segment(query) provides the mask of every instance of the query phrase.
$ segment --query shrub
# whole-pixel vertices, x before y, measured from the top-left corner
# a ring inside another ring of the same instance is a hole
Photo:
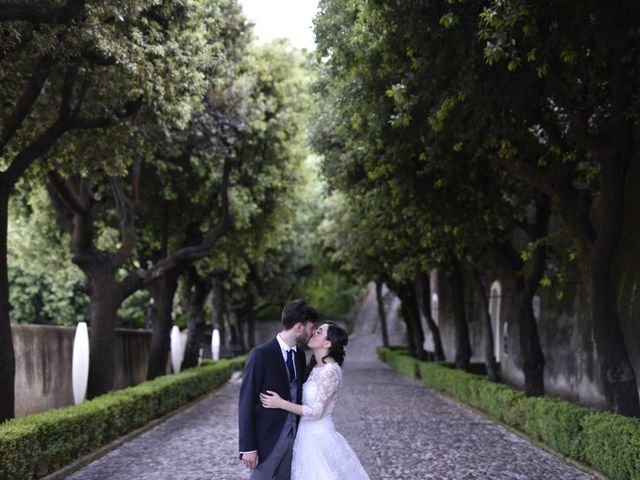
[[[385,347],[377,347],[377,352],[378,358],[382,361],[386,363],[386,360],[389,349]]]
[[[527,399],[526,408],[526,422],[522,429],[535,439],[543,442],[559,452],[573,458],[580,459],[583,446],[583,430],[581,425],[582,419],[595,411],[561,400],[546,397],[532,398]]]
[[[229,378],[233,368],[243,364],[245,358],[241,358],[208,363],[202,366],[186,370],[178,374],[160,377],[133,387],[111,392],[81,404],[14,419],[0,425],[0,479],[28,479],[41,477],[61,467],[115,439],[144,425],[154,418],[160,417],[224,384]]]
[[[387,357],[389,365],[396,370],[403,374],[408,376],[412,378],[419,378],[420,373],[418,369],[419,361],[407,355],[392,354],[388,354]]]
[[[243,355],[230,359],[229,361],[232,371],[242,371],[244,367],[244,365],[246,361],[247,355]]]
[[[583,442],[581,456],[581,460],[596,467],[613,479],[631,479],[636,480],[640,479],[640,419],[625,417],[607,412],[594,412],[589,415],[584,416],[581,421],[581,426],[583,430]]]

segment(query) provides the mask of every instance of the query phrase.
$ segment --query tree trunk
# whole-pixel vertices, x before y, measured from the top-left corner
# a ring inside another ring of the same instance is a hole
[[[389,347],[389,340],[387,324],[387,320],[384,302],[382,292],[383,283],[379,281],[375,283],[377,305],[378,311],[381,327],[382,339],[384,347]]]
[[[625,84],[631,74],[625,70],[627,65],[620,61],[620,55],[614,53],[612,67],[611,104],[609,126],[603,130],[603,141],[594,142],[579,116],[576,123],[570,117],[568,133],[590,153],[600,166],[599,205],[597,212],[597,222],[591,223],[592,192],[577,189],[570,179],[562,175],[545,175],[523,163],[501,162],[511,173],[551,197],[563,222],[577,249],[590,292],[593,336],[599,359],[600,370],[608,409],[620,414],[631,416],[640,416],[640,401],[636,376],[627,352],[619,316],[615,284],[611,276],[611,267],[614,256],[619,247],[624,223],[626,181],[630,164],[637,157],[633,121],[628,118],[629,90]],[[563,94],[561,82],[556,75],[556,80],[550,83],[552,96],[561,99],[560,106],[569,112],[575,108]]]
[[[246,345],[243,325],[243,321],[244,315],[233,314],[232,315],[237,336],[236,337],[238,351],[236,352],[240,354],[246,352]]]
[[[248,350],[252,349],[255,345],[255,314],[253,308],[248,312],[247,321],[247,346]]]
[[[182,370],[197,366],[200,355],[201,346],[203,342],[205,325],[204,316],[204,303],[196,310],[194,305],[194,310],[190,313],[188,321],[188,336],[182,366]]]
[[[401,308],[402,316],[404,320],[407,327],[407,342],[408,352],[411,357],[418,358],[418,348],[416,344],[415,337],[415,333],[413,323],[407,304],[403,301],[401,301]]]
[[[183,370],[197,365],[205,327],[205,314],[204,307],[206,299],[210,289],[210,283],[198,275],[194,268],[190,266],[188,273],[185,277],[185,292],[183,296],[183,309],[187,312],[188,320],[188,335],[182,367]]]
[[[486,377],[489,381],[500,382],[498,368],[494,353],[495,349],[494,340],[494,335],[489,307],[489,303],[487,299],[487,293],[482,282],[478,271],[474,269],[473,274],[479,294],[481,299],[483,323],[484,327],[486,340],[485,345],[485,361],[487,373]]]
[[[3,189],[0,193],[0,423],[15,416],[15,358],[10,321],[9,290],[7,254],[8,214],[9,192]]]
[[[403,316],[407,325],[410,354],[416,358],[423,360],[427,359],[426,353],[423,348],[424,342],[424,333],[421,322],[419,309],[415,291],[415,285],[410,284],[402,286],[399,290],[399,295],[401,302]]]
[[[112,269],[106,268],[102,271],[94,273],[89,277],[91,285],[90,306],[90,345],[89,376],[87,388],[87,398],[90,399],[106,393],[113,389],[116,357],[116,341],[115,326],[117,311],[122,301],[121,293],[117,287],[115,273]]]
[[[470,342],[469,333],[465,309],[465,301],[463,285],[463,278],[460,263],[456,260],[451,280],[451,288],[455,335],[455,345],[456,349],[455,360],[455,367],[464,371],[469,369],[472,352]]]
[[[497,248],[501,262],[509,276],[512,292],[511,301],[514,308],[509,310],[511,314],[510,323],[518,326],[518,345],[525,382],[525,392],[532,396],[539,396],[544,394],[544,372],[545,358],[540,345],[539,334],[532,306],[533,298],[538,287],[545,268],[546,256],[543,251],[545,247],[538,247],[533,255],[532,264],[532,271],[525,280],[523,270],[525,266],[519,255],[510,242],[506,242]]]
[[[519,327],[519,344],[520,354],[522,358],[522,366],[525,379],[525,391],[528,395],[535,396],[539,396],[544,395],[544,371],[545,359],[539,343],[539,339],[538,330],[532,307],[532,295],[529,295],[525,292],[520,291],[515,294],[516,310],[516,314]]]
[[[611,266],[621,240],[624,217],[624,187],[628,169],[634,150],[632,133],[628,133],[628,142],[620,141],[621,149],[609,158],[602,159],[600,207],[599,212],[599,228],[594,245],[590,253],[588,273],[591,302],[592,321],[594,336],[608,408],[617,413],[629,416],[640,416],[640,404],[637,381],[625,344],[618,311],[616,289],[611,273]]]
[[[634,369],[630,361],[620,325],[614,284],[609,272],[609,262],[599,262],[595,257],[592,262],[589,274],[592,309],[592,317],[594,336],[607,405],[609,409],[620,414],[630,416],[640,416],[640,405]]]
[[[430,276],[424,272],[422,272],[418,275],[417,282],[417,287],[421,290],[422,308],[423,312],[426,318],[427,324],[432,334],[434,343],[435,359],[437,361],[445,361],[445,356],[440,333],[439,328],[434,321],[431,310],[431,297]]]
[[[523,361],[523,370],[525,378],[525,392],[532,396],[544,396],[544,374],[545,358],[541,348],[538,329],[533,310],[533,298],[538,289],[546,268],[547,256],[547,248],[542,241],[547,236],[550,216],[550,199],[547,195],[535,199],[536,213],[536,220],[533,230],[534,234],[532,240],[538,242],[538,246],[534,250],[529,271],[526,277],[519,268],[517,274],[521,279],[517,282],[520,294],[516,295],[519,330],[519,346]]]
[[[239,335],[236,324],[229,319],[228,318],[227,325],[227,330],[229,334],[228,336],[229,346],[233,351],[234,355],[238,348],[239,342]]]
[[[533,311],[533,298],[538,288],[546,267],[547,255],[547,248],[544,241],[547,235],[550,215],[550,198],[546,195],[538,195],[535,199],[535,222],[526,229],[531,241],[537,244],[528,265],[523,262],[521,253],[516,250],[511,242],[505,241],[497,249],[500,256],[500,261],[507,270],[511,280],[513,293],[512,301],[515,306],[511,322],[518,325],[518,341],[519,353],[522,363],[522,368],[525,379],[525,391],[528,395],[535,396],[544,395],[544,374],[545,358],[540,345],[538,328]]]
[[[225,304],[224,291],[224,279],[220,276],[212,276],[211,305],[211,321],[213,329],[218,329],[220,334],[220,339],[221,345],[226,345],[228,340],[228,336],[226,331],[224,317]]]
[[[153,296],[156,313],[153,323],[151,347],[147,377],[149,380],[166,374],[166,368],[170,343],[170,333],[172,325],[172,320],[173,302],[178,283],[179,273],[174,268],[163,275],[156,281],[149,286],[149,290]]]

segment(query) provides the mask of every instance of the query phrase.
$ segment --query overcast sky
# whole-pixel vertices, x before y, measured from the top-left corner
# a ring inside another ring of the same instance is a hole
[[[268,42],[276,38],[287,37],[295,47],[304,48],[311,50],[315,48],[312,26],[312,20],[316,12],[318,0],[240,0],[247,18],[255,24],[255,33],[260,43]]]

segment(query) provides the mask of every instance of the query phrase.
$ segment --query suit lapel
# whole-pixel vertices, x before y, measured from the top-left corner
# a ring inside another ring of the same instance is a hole
[[[306,355],[302,349],[298,348],[297,351],[296,358],[297,362],[296,366],[297,372],[297,376],[300,383],[302,383],[302,381],[306,367]]]
[[[298,404],[302,404],[303,383],[306,366],[306,355],[304,351],[300,349],[298,349],[296,357],[297,365],[296,363],[297,370],[298,384],[297,388]],[[298,417],[299,422],[300,417]]]
[[[280,367],[278,367],[285,386],[289,384],[289,378],[288,374],[280,346],[277,339],[275,337],[271,343],[274,356],[274,362]]]

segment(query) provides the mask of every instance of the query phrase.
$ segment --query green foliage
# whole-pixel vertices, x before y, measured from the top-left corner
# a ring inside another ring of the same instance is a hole
[[[421,373],[419,367],[420,362],[416,359],[407,355],[397,354],[389,354],[385,354],[386,361],[392,368],[405,375],[415,379],[421,378]]]
[[[88,303],[85,296],[76,294],[72,291],[72,285],[63,283],[56,275],[35,274],[27,271],[23,271],[16,267],[9,267],[9,282],[11,294],[11,318],[14,323],[73,325],[81,321],[86,321],[88,317]]]
[[[251,88],[245,101],[248,111],[243,144],[237,153],[240,165],[240,185],[235,187],[232,202],[236,223],[234,236],[222,240],[210,258],[200,264],[201,270],[221,268],[228,272],[225,288],[233,306],[253,306],[253,311],[262,318],[278,318],[283,304],[293,298],[304,298],[319,309],[324,317],[345,321],[350,320],[360,290],[330,265],[317,233],[326,211],[324,198],[325,187],[318,168],[319,159],[311,153],[307,145],[306,130],[311,104],[309,85],[313,77],[308,57],[283,42],[279,41],[262,47],[250,49],[245,75],[250,81]]]
[[[584,448],[582,444],[583,434],[582,422],[584,418],[593,413],[593,411],[585,408],[579,408],[562,400],[549,398],[532,398],[527,400],[526,409],[526,422],[523,429],[535,439],[543,442],[562,454],[578,459],[584,460],[581,456]]]
[[[441,2],[387,4],[380,2],[325,0],[316,21],[319,78],[316,84],[318,111],[312,137],[313,145],[323,156],[323,170],[334,195],[322,235],[334,261],[344,271],[361,280],[390,280],[402,283],[413,281],[417,271],[448,264],[455,258],[474,261],[489,243],[502,241],[518,216],[520,205],[529,201],[529,192],[519,189],[489,161],[486,130],[487,118],[471,120],[467,109],[486,98],[473,89],[484,82],[475,67],[451,68],[452,59],[467,60],[479,41],[473,32],[479,11],[476,4],[451,5]],[[484,57],[475,52],[475,61],[484,66]]]
[[[382,347],[377,347],[376,351],[379,359],[384,362],[387,363],[387,356],[390,350],[388,348]]]
[[[327,198],[327,189],[326,180],[320,173],[320,159],[316,156],[311,156],[307,163],[309,171],[306,190],[304,194],[304,203],[300,204],[299,219],[296,225],[296,230],[304,232],[300,237],[298,252],[304,264],[313,265],[313,270],[310,275],[304,277],[295,285],[293,297],[304,298],[320,310],[322,317],[349,323],[353,318],[354,309],[363,290],[354,279],[338,269],[332,259],[331,252],[327,250],[324,240],[324,229],[331,207],[331,200]]]
[[[13,419],[0,425],[0,479],[24,479],[39,478],[71,462],[80,456],[95,450],[118,437],[144,425],[155,418],[160,417],[224,384],[229,378],[233,369],[237,369],[244,359],[237,358],[230,361],[222,360],[184,371],[178,374],[159,377],[136,386],[106,394],[78,405]]]
[[[91,166],[102,165],[114,172],[121,170],[130,160],[123,145],[132,144],[130,128],[120,128],[116,119],[126,111],[138,110],[137,126],[151,118],[165,125],[184,125],[198,107],[212,77],[219,75],[226,54],[221,36],[225,20],[224,2],[204,2],[193,0],[177,2],[141,1],[82,3],[72,22],[37,28],[30,22],[3,22],[0,28],[3,39],[0,51],[3,60],[0,66],[0,97],[5,105],[13,105],[29,88],[26,80],[33,76],[43,76],[47,86],[39,93],[28,116],[16,132],[10,132],[9,141],[1,151],[0,163],[6,167],[40,135],[58,120],[64,122],[64,131],[95,125],[94,120],[113,120],[110,135],[96,135],[93,130],[67,134],[59,140],[52,157],[66,172],[85,173]],[[42,162],[31,173],[46,174],[51,167],[51,162]],[[113,151],[114,155],[104,155],[104,150]],[[120,140],[113,143],[111,135],[117,136]]]
[[[126,124],[103,131],[99,142],[91,133],[79,132],[52,152],[51,157],[64,170],[70,157],[119,159],[117,167],[111,163],[82,166],[69,163],[69,173],[76,168],[91,181],[92,193],[101,200],[93,207],[95,246],[105,251],[115,251],[121,246],[120,220],[108,177],[118,173],[130,183],[132,158],[143,158],[140,204],[135,213],[137,246],[118,273],[119,281],[136,269],[148,267],[163,256],[198,240],[220,217],[220,205],[215,201],[220,187],[220,166],[226,154],[233,157],[231,208],[235,223],[233,234],[220,240],[209,257],[197,263],[202,275],[223,269],[226,273],[226,286],[231,305],[254,303],[256,312],[271,304],[280,305],[290,298],[293,288],[332,318],[346,320],[354,307],[356,292],[340,274],[330,271],[314,233],[323,216],[322,210],[317,208],[324,190],[306,144],[305,127],[310,109],[308,86],[311,79],[307,56],[281,41],[259,47],[247,47],[250,36],[236,1],[230,0],[217,5],[223,18],[213,19],[220,34],[211,37],[216,53],[215,65],[200,64],[209,74],[201,104],[194,103],[187,120],[169,122],[155,115],[140,115],[134,128]],[[73,310],[71,300],[87,304],[81,294],[71,295],[71,285],[83,283],[83,276],[73,264],[68,247],[69,238],[57,228],[47,194],[34,177],[23,184],[12,216],[13,228],[10,235],[11,258],[21,269],[16,271],[11,291],[16,301],[14,320],[31,321],[52,317],[59,323],[78,321],[80,313]],[[137,292],[123,302],[118,315],[127,327],[144,327],[149,293]],[[300,281],[307,266],[325,262],[314,279]],[[44,307],[55,312],[33,313],[41,303],[52,304]],[[185,323],[185,317],[178,312],[176,323]],[[126,193],[133,201],[133,192],[127,187]]]
[[[320,311],[322,318],[349,323],[352,319],[358,300],[362,295],[364,291],[362,287],[355,285],[346,277],[338,272],[329,269],[321,264],[309,277],[305,277],[300,283],[292,296],[304,299]],[[322,262],[322,257],[318,256],[314,260]]]
[[[118,326],[129,328],[147,328],[147,312],[150,307],[151,296],[148,290],[139,290],[124,300],[118,311]],[[180,325],[181,328],[185,328],[185,325]]]
[[[16,323],[50,323],[62,325],[73,325],[88,318],[87,300],[85,296],[74,292],[72,287],[82,281],[82,273],[71,262],[71,256],[67,248],[68,237],[60,232],[55,224],[54,213],[49,203],[45,189],[41,187],[27,188],[26,182],[22,182],[11,201],[8,234],[8,271],[10,291],[11,319]]]
[[[243,370],[247,355],[243,355],[235,357],[228,359],[224,359],[230,365],[232,372],[240,372]],[[201,366],[208,366],[217,364],[219,362],[209,359],[202,359]]]
[[[4,120],[11,118],[11,107],[24,91],[29,94],[28,77],[42,75],[48,81],[16,134],[0,141],[0,163],[6,166],[23,152],[53,122],[63,121],[64,129],[43,160],[35,164],[18,188],[11,205],[9,241],[13,319],[19,321],[53,321],[64,324],[79,321],[86,300],[71,294],[71,285],[83,283],[83,276],[71,261],[78,263],[78,249],[73,257],[68,249],[69,238],[55,226],[55,216],[42,185],[48,172],[54,169],[76,186],[79,176],[90,185],[92,246],[108,252],[119,249],[123,242],[119,212],[108,180],[112,176],[131,177],[133,159],[144,161],[143,179],[167,197],[176,192],[171,184],[160,185],[152,180],[152,168],[180,178],[190,186],[200,186],[189,197],[193,204],[206,204],[206,212],[216,214],[209,199],[220,182],[211,157],[220,157],[219,150],[209,149],[208,162],[199,162],[200,178],[186,175],[184,167],[192,158],[186,154],[181,166],[162,162],[154,148],[175,152],[180,135],[194,118],[211,105],[204,100],[212,96],[235,97],[229,79],[238,77],[236,65],[242,62],[245,47],[250,38],[240,5],[234,0],[213,3],[188,0],[184,2],[103,2],[99,5],[82,3],[77,18],[68,24],[35,28],[28,22],[1,23],[3,42],[0,48],[0,97],[6,109]],[[138,222],[139,256],[119,271],[119,280],[130,270],[146,267],[144,259],[152,256],[149,251],[162,245],[162,235],[148,226],[156,219],[143,208],[139,211],[146,220]],[[120,313],[128,319],[128,326],[144,326],[145,295],[127,300]],[[194,134],[220,141],[222,135],[216,125],[208,123]],[[127,123],[118,119],[130,108],[136,112],[135,122]],[[152,202],[156,212],[163,213],[157,196],[145,195],[142,200]],[[191,215],[205,216],[199,211],[183,204],[179,208]],[[158,142],[158,129],[174,142]],[[212,114],[234,114],[231,108],[219,108]],[[191,222],[176,216],[175,221],[187,228]],[[53,68],[41,68],[50,59]],[[92,125],[106,125],[97,132]]]
[[[612,479],[631,479],[636,480],[640,478],[640,419],[625,417],[609,413],[594,413],[583,418],[581,424],[583,430],[582,447],[580,458],[587,463],[596,467]]]
[[[530,397],[505,385],[489,382],[480,376],[453,369],[443,364],[419,361],[408,356],[402,351],[379,347],[377,351],[380,358],[401,373],[416,378],[412,365],[416,365],[425,385],[476,408],[485,414],[525,433],[560,453],[594,467],[614,480],[636,480],[640,478],[640,419],[627,417],[607,412],[602,412],[572,404],[563,400],[546,397]]]
[[[594,3],[567,3],[549,8],[546,3],[521,0],[371,3],[363,0],[323,0],[316,21],[319,80],[316,86],[319,108],[313,139],[315,148],[324,156],[323,168],[332,188],[345,197],[332,219],[328,243],[346,270],[374,279],[384,274],[399,279],[416,274],[414,270],[444,263],[452,256],[473,263],[490,244],[503,242],[514,228],[525,224],[534,189],[552,198],[569,234],[577,245],[576,255],[584,257],[593,225],[583,229],[577,218],[590,218],[591,207],[601,186],[600,141],[619,144],[619,133],[636,131],[640,84],[635,73],[640,60],[637,23],[640,9],[635,2],[618,2],[607,13]],[[556,285],[573,281],[549,272],[544,283]],[[584,213],[580,213],[574,198],[584,198]],[[629,153],[635,143],[628,139]],[[560,208],[560,197],[568,199]]]
[[[277,41],[267,45],[250,48],[239,80],[244,86],[242,101],[244,114],[242,131],[234,148],[237,164],[231,201],[231,207],[235,222],[233,235],[219,241],[214,252],[197,266],[202,274],[220,269],[225,272],[225,290],[228,302],[232,309],[245,315],[269,315],[273,309],[278,316],[283,303],[290,299],[291,291],[306,271],[307,256],[314,214],[313,210],[312,189],[315,178],[309,166],[309,152],[305,144],[305,127],[309,103],[308,86],[310,75],[306,54],[293,48],[284,41]]]

